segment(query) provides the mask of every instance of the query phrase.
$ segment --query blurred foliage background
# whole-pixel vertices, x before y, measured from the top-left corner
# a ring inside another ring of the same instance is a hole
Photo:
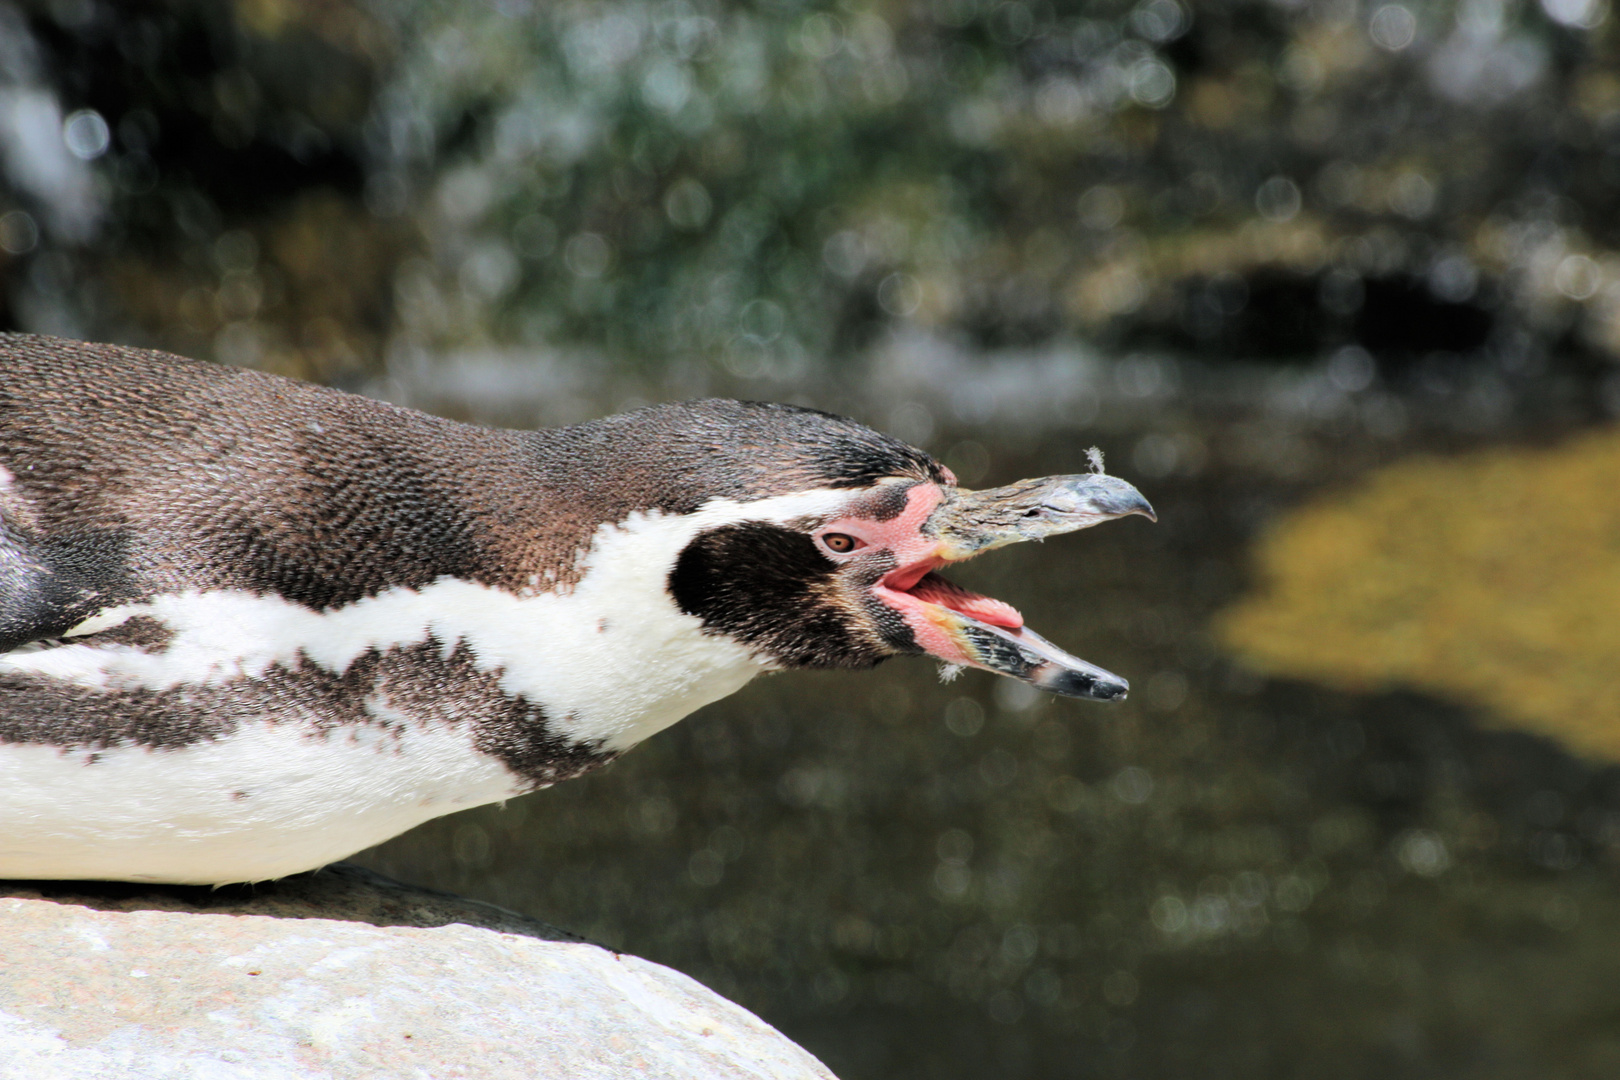
[[[1620,51],[1608,0],[685,1],[0,0],[0,327],[140,344],[322,381],[467,419],[520,426],[569,421],[655,398],[723,393],[835,407],[936,450],[968,484],[1080,469],[1095,442],[1162,514],[964,568],[962,581],[1018,603],[1041,632],[1132,679],[1137,691],[1118,710],[1088,709],[971,675],[948,687],[899,663],[872,675],[762,680],[594,775],[510,804],[441,820],[365,856],[374,867],[504,903],[691,972],[778,1024],[848,1077],[1613,1077],[1620,1057],[1610,998],[1620,971],[1620,740],[1614,735],[1612,433],[1569,438],[1620,413]]]
[[[364,3],[343,0],[132,3],[59,0],[0,6],[1,322],[30,329],[146,341],[187,353],[351,383],[472,343],[541,348],[686,383],[790,384],[855,363],[897,327],[983,350],[1078,339],[1103,347],[1296,362],[1349,346],[1444,379],[1461,359],[1489,365],[1507,392],[1557,357],[1582,378],[1605,378],[1620,349],[1616,206],[1620,184],[1620,85],[1606,0],[1426,0],[1378,5],[1346,0],[804,2]]]

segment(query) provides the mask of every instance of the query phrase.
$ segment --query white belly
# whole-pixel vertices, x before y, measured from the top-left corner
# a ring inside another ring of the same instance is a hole
[[[58,749],[42,745],[0,744],[0,879],[108,879],[197,884],[215,884],[272,879],[324,865],[385,840],[435,816],[511,797],[523,787],[497,760],[474,751],[466,729],[414,727],[396,735],[373,727],[337,728],[324,733],[302,724],[249,722],[222,738],[171,750],[130,746],[98,751]]]

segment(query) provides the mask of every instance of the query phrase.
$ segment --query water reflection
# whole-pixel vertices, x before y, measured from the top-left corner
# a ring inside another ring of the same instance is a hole
[[[1254,1075],[1601,1075],[1620,1047],[1605,1019],[1620,913],[1611,883],[1620,849],[1620,776],[1452,698],[1440,675],[1420,690],[1263,676],[1216,647],[1224,612],[1253,609],[1252,542],[1353,512],[1390,482],[1374,468],[1410,451],[1350,406],[1350,423],[1319,405],[1309,423],[1281,424],[1275,412],[1209,410],[1083,430],[938,429],[936,446],[978,446],[987,480],[1084,469],[1086,447],[1097,441],[1152,496],[1162,523],[1131,520],[1044,545],[1016,547],[957,571],[964,584],[1019,604],[1032,624],[1062,645],[1130,676],[1138,692],[1117,708],[1057,700],[979,673],[942,685],[924,664],[896,662],[868,675],[795,675],[765,679],[656,738],[602,773],[524,799],[433,823],[372,853],[369,862],[390,872],[511,905],[690,972],[781,1026],[847,1078]],[[1272,640],[1340,656],[1358,642],[1315,610],[1271,602]],[[1504,450],[1495,467],[1553,477],[1564,459]],[[1473,488],[1448,471],[1454,502],[1431,504],[1428,520],[1460,521]],[[1308,566],[1343,565],[1347,579],[1323,595],[1345,595],[1368,554],[1333,552]],[[1437,579],[1478,572],[1452,561],[1409,571]],[[1294,416],[1312,417],[1311,394],[1295,387]],[[1265,556],[1271,575],[1295,564]]]
[[[1620,505],[1611,494],[1620,459],[1620,438],[1605,430],[1543,451],[1500,449],[1453,458],[1422,457],[1382,471],[1367,481],[1296,513],[1267,535],[1258,553],[1265,587],[1221,621],[1223,638],[1250,661],[1271,670],[1358,690],[1394,684],[1421,687],[1477,703],[1499,719],[1559,739],[1580,752],[1606,761],[1620,760],[1620,683],[1613,670],[1620,649],[1613,612],[1620,609]]]

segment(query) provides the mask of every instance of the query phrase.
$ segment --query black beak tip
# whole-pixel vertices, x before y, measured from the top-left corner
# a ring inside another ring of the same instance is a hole
[[[1050,673],[1046,678],[1036,680],[1035,685],[1040,689],[1066,697],[1103,701],[1122,701],[1128,696],[1129,683],[1120,677],[1108,674],[1101,677],[1089,673],[1065,670]]]
[[[1095,700],[1116,702],[1125,700],[1128,696],[1129,688],[1127,681],[1121,680],[1117,682],[1099,682],[1093,686],[1090,696]]]

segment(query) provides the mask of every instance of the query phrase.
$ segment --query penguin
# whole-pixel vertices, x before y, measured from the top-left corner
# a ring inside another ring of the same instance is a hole
[[[971,492],[929,454],[848,419],[802,407],[719,399],[658,405],[558,430],[489,430],[291,379],[130,348],[7,333],[0,336],[0,878],[117,880],[209,885],[274,879],[334,862],[442,814],[517,796],[589,771],[765,671],[871,667],[890,656],[919,655],[1002,674],[1059,694],[1107,701],[1125,697],[1127,682],[1041,639],[1009,604],[956,587],[937,571],[990,549],[1154,511],[1134,486],[1098,470]]]

